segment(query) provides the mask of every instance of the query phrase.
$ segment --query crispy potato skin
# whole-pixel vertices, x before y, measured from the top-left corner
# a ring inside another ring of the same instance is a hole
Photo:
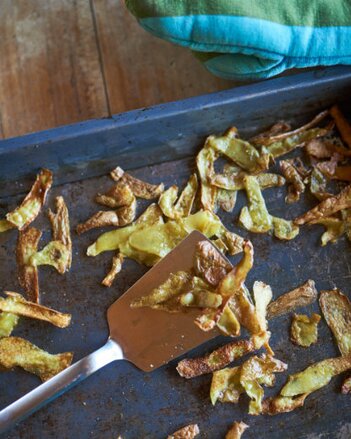
[[[46,352],[24,339],[10,336],[0,339],[0,365],[6,369],[11,369],[15,367],[20,367],[29,372],[35,374],[43,381],[45,381],[51,378],[66,368],[70,365],[73,357],[73,354],[69,352],[53,355]]]
[[[12,292],[5,292],[7,298],[5,299],[0,297],[0,311],[31,318],[48,322],[58,327],[63,328],[69,326],[71,319],[71,315],[62,313],[59,312],[36,303],[25,300],[20,294]]]
[[[249,426],[243,422],[234,422],[233,424],[227,433],[225,437],[225,439],[240,439],[247,428],[249,428]]]
[[[52,185],[53,180],[53,176],[52,172],[46,169],[42,169],[36,178],[36,180],[31,189],[21,204],[13,211],[6,215],[6,219],[12,224],[20,230],[24,229],[37,217],[41,210],[41,209],[45,202],[47,194]]]
[[[268,310],[267,315],[268,319],[273,318],[291,311],[299,307],[306,306],[314,302],[317,298],[318,293],[316,289],[315,284],[313,280],[308,280],[307,282],[291,291],[282,295],[277,299],[268,305]]]
[[[197,436],[200,432],[199,428],[197,424],[191,424],[189,425],[184,427],[172,434],[167,437],[167,439],[192,439]]]
[[[37,250],[39,241],[43,233],[34,227],[29,227],[24,230],[19,232],[16,249],[16,257],[18,269],[18,278],[20,286],[23,288],[28,298],[32,301],[38,303],[39,301],[39,292],[38,271],[36,266],[30,264],[30,258]]]

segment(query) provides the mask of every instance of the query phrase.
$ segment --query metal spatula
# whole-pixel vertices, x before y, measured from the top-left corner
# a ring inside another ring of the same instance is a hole
[[[107,314],[110,332],[109,338],[104,346],[79,361],[19,399],[0,412],[0,433],[4,431],[65,392],[96,371],[115,360],[128,360],[143,371],[152,371],[200,344],[219,334],[215,331],[207,332],[202,331],[193,323],[195,312],[172,314],[147,308],[130,308],[130,303],[136,298],[149,294],[153,288],[157,287],[167,279],[171,273],[192,269],[196,244],[208,238],[194,230],[170,253],[150,270],[113,304],[109,308]]]

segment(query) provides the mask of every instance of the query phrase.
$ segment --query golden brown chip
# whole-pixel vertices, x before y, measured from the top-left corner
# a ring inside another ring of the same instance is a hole
[[[203,278],[207,282],[211,285],[217,286],[220,281],[228,272],[232,267],[230,263],[226,261],[214,247],[212,244],[207,241],[200,241],[197,245],[195,255],[194,266],[195,274]]]
[[[26,228],[38,215],[43,205],[44,205],[47,193],[51,187],[53,179],[52,172],[46,169],[42,169],[36,178],[36,180],[31,189],[21,204],[14,211],[7,213],[6,218],[8,221],[20,230]]]
[[[249,428],[249,426],[243,422],[234,422],[233,424],[227,433],[225,437],[225,439],[239,439],[243,436],[242,435],[247,428]]]
[[[324,246],[330,242],[335,243],[338,239],[340,237],[344,234],[345,230],[345,222],[339,218],[333,217],[329,217],[327,218],[322,218],[313,222],[313,224],[318,224],[323,225],[326,229],[321,238],[321,245]]]
[[[21,286],[25,291],[29,299],[34,302],[39,302],[39,294],[38,271],[36,266],[30,263],[30,259],[37,251],[38,244],[42,234],[39,230],[33,227],[29,227],[24,230],[19,232],[16,250],[16,256],[18,268],[18,279]]]
[[[219,207],[223,210],[227,212],[232,212],[235,206],[237,197],[237,191],[228,190],[224,189],[219,189],[217,192],[217,202]]]
[[[211,184],[219,188],[225,189],[231,191],[235,191],[240,190],[245,188],[244,182],[244,178],[249,174],[240,170],[234,172],[229,172],[227,171],[222,174],[213,174],[209,177]],[[272,173],[261,173],[256,176],[257,181],[261,188],[262,189],[273,187],[277,187],[281,186],[285,184],[285,179],[280,175]]]
[[[317,342],[318,334],[318,324],[321,318],[318,314],[313,313],[310,319],[307,315],[295,314],[293,315],[293,319],[291,327],[291,340],[296,344],[303,347],[308,347]]]
[[[335,175],[336,169],[338,167],[338,163],[342,160],[343,156],[337,153],[334,153],[329,160],[317,163],[316,167],[319,170],[326,176],[330,179]]]
[[[103,234],[88,248],[87,253],[88,256],[96,256],[104,251],[119,250],[127,257],[138,256],[130,247],[128,243],[128,240],[132,233],[138,230],[154,225],[164,223],[162,212],[157,204],[151,204],[135,222],[128,226],[107,232]]]
[[[327,385],[331,380],[335,376],[350,369],[351,367],[351,355],[345,356],[334,358],[329,358],[313,364],[302,371],[289,376],[287,383],[283,387],[280,392],[281,396],[293,397],[313,392]]]
[[[178,186],[174,185],[170,187],[162,193],[160,197],[158,202],[159,206],[162,211],[163,214],[167,217],[173,219],[175,218],[174,207],[178,194]]]
[[[131,205],[135,197],[131,189],[127,183],[119,182],[104,194],[98,194],[95,199],[96,202],[111,208],[116,208]]]
[[[167,439],[192,439],[197,436],[200,432],[199,428],[197,424],[191,424],[184,427],[172,434],[167,437]]]
[[[295,167],[292,160],[280,160],[280,166],[281,170],[286,180],[290,184],[288,187],[288,194],[285,200],[288,203],[292,203],[297,201],[300,199],[300,195],[305,191],[305,186],[303,181],[299,173]]]
[[[319,159],[323,159],[330,158],[335,152],[345,157],[351,156],[351,151],[347,149],[340,145],[337,139],[332,140],[323,138],[312,139],[312,140],[306,144],[305,149],[309,155]]]
[[[29,372],[38,376],[42,381],[46,381],[68,367],[71,363],[73,356],[72,352],[68,352],[54,355],[48,353],[26,340],[18,337],[11,337],[13,336],[0,339],[0,365],[6,369],[11,369],[15,367],[20,367]]]
[[[101,284],[110,288],[117,274],[122,270],[122,266],[124,258],[122,254],[118,252],[113,258],[112,262],[112,266],[109,272],[103,280]]]
[[[348,146],[350,149],[351,147],[351,127],[350,125],[342,113],[337,105],[334,105],[330,110],[330,114],[333,118],[343,140]]]
[[[71,262],[71,252],[69,248],[61,241],[51,241],[40,251],[35,253],[31,256],[29,260],[29,264],[36,267],[42,265],[50,265],[54,267],[60,274],[64,274],[68,269]]]
[[[250,139],[250,143],[257,145],[261,145],[265,143],[266,139],[267,139],[273,136],[284,133],[288,131],[291,131],[291,125],[288,123],[284,121],[280,121],[271,126],[269,129],[258,134]]]
[[[71,315],[62,313],[59,312],[36,303],[25,300],[20,294],[12,292],[5,292],[7,299],[0,297],[0,311],[10,313],[15,315],[27,317],[48,322],[58,327],[63,328],[69,326],[71,319]]]
[[[5,232],[11,229],[15,228],[15,226],[5,219],[1,219],[0,222],[0,233]]]
[[[296,397],[286,397],[278,395],[278,396],[272,398],[268,398],[262,402],[262,414],[273,415],[290,412],[298,408],[303,406],[306,398],[309,394],[303,394]]]
[[[218,156],[216,152],[212,148],[207,145],[207,140],[205,146],[201,149],[196,158],[197,168],[200,180],[200,200],[202,208],[209,211],[216,212],[216,207],[217,195],[218,189],[210,184],[208,183],[209,178],[214,172],[214,163]]]
[[[344,394],[350,394],[351,392],[351,376],[344,381],[344,382],[342,386],[341,391]]]
[[[117,211],[99,211],[96,213],[86,221],[77,225],[76,230],[78,234],[86,233],[85,232],[94,228],[110,226],[119,226],[119,219]]]
[[[0,338],[10,336],[12,332],[16,326],[18,322],[19,318],[17,315],[5,312],[1,312],[3,313],[0,313]]]
[[[125,226],[132,223],[135,219],[137,206],[137,201],[135,197],[134,198],[131,204],[126,206],[123,206],[117,209],[116,211],[118,218],[119,226]]]
[[[316,125],[328,116],[329,112],[330,111],[326,110],[320,113],[311,120],[311,121],[304,125],[294,130],[290,131],[286,131],[282,133],[272,136],[266,137],[262,143],[261,139],[261,144],[267,145],[271,145],[271,144],[305,132],[316,126]]]
[[[69,215],[67,207],[64,200],[62,196],[58,196],[55,201],[56,203],[56,213],[49,210],[48,216],[51,223],[53,235],[53,240],[62,242],[65,247],[66,247],[69,254],[69,258],[67,268],[69,270],[71,266],[72,256],[72,243],[71,239],[70,230]]]
[[[317,298],[318,293],[315,286],[315,282],[312,280],[308,280],[307,282],[291,291],[284,294],[274,301],[268,306],[267,315],[268,319],[270,319],[286,313],[290,312],[299,307],[306,306],[314,302]]]
[[[259,150],[255,146],[244,140],[239,138],[237,128],[233,127],[225,132],[223,136],[216,136],[212,135],[207,138],[206,144],[219,153],[222,154],[232,161],[241,168],[251,173],[257,173],[262,171],[268,169],[270,158],[268,154],[264,151]]]
[[[213,405],[218,401],[236,403],[238,402],[241,394],[245,393],[251,398],[249,409],[249,414],[259,414],[262,409],[262,402],[264,393],[262,385],[272,387],[275,382],[275,373],[285,371],[288,365],[273,357],[262,353],[261,357],[253,356],[244,362],[241,366],[224,369],[214,372],[211,385],[210,394],[211,401]]]
[[[257,233],[265,233],[272,229],[272,218],[268,211],[257,180],[256,176],[246,176],[244,179],[244,183],[248,199],[249,206],[244,206],[241,211],[239,219],[240,224],[248,230]]]
[[[190,176],[190,177],[186,185],[180,195],[174,207],[174,210],[177,218],[189,216],[191,212],[196,195],[198,187],[198,180],[195,173]]]
[[[177,368],[178,373],[183,377],[188,379],[213,372],[222,369],[235,360],[255,350],[254,343],[250,340],[239,340],[227,344],[215,350],[206,356],[192,359],[185,359],[179,362]]]
[[[341,210],[346,209],[351,207],[351,184],[345,188],[338,194],[334,196],[328,198],[324,200],[315,207],[304,214],[295,219],[294,223],[298,225],[302,225],[308,223],[312,223],[317,220],[328,217]]]
[[[130,188],[135,196],[141,198],[150,200],[153,199],[158,198],[163,191],[164,187],[163,183],[156,185],[151,184],[140,180],[123,171],[119,166],[111,172],[111,176],[115,181],[129,185]]]
[[[310,190],[311,192],[317,199],[321,201],[333,196],[332,194],[326,192],[327,181],[326,178],[322,172],[316,167],[314,167],[311,174],[310,179]]]
[[[326,291],[321,291],[319,302],[323,315],[335,338],[340,351],[342,355],[347,355],[351,354],[351,304],[348,298],[337,289]]]

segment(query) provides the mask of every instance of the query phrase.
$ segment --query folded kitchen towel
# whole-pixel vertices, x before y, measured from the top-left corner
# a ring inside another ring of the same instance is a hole
[[[126,0],[127,6],[143,28],[158,37],[191,49],[204,65],[214,74],[229,79],[255,79],[271,77],[291,68],[302,68],[322,65],[351,64],[351,0],[130,0]]]

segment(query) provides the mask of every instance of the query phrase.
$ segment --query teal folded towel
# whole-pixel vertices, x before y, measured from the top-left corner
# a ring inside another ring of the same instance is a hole
[[[204,65],[214,74],[229,79],[252,79],[267,78],[282,73],[285,69],[310,67],[322,65],[351,64],[351,0],[194,0],[126,0],[127,6],[143,28],[158,37],[191,49]]]

